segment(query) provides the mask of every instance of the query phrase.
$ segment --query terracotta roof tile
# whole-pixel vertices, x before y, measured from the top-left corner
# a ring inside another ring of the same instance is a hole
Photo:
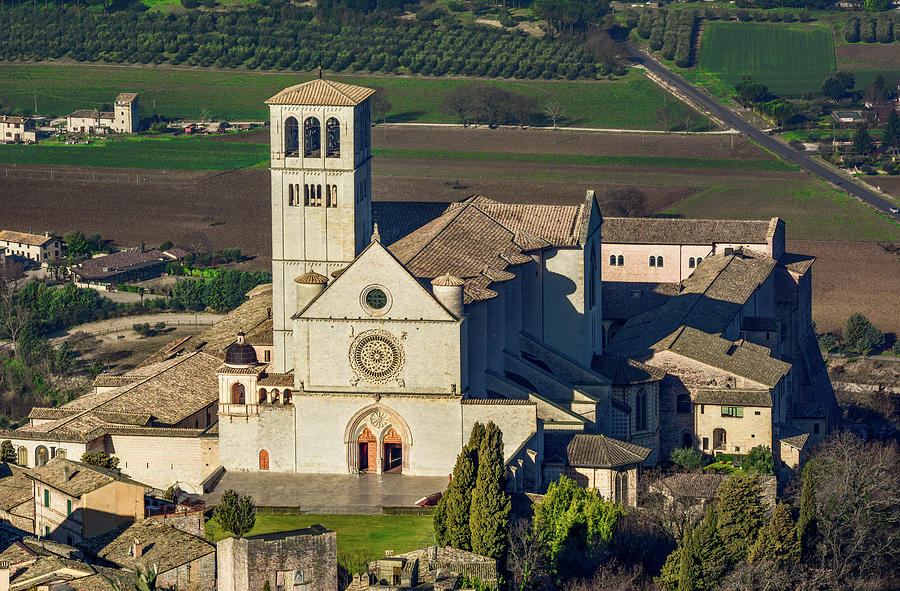
[[[772,237],[778,217],[768,221],[754,220],[714,220],[651,218],[628,218],[604,217],[602,236],[603,242],[607,244],[690,244],[703,245],[716,243],[739,244],[766,244],[768,239]]]
[[[122,476],[118,471],[109,470],[57,457],[50,460],[43,466],[33,468],[28,474],[29,478],[48,485],[78,499],[83,495],[103,487],[115,481],[125,482],[147,488],[142,484]]]
[[[145,569],[151,565],[156,564],[161,574],[215,552],[215,546],[198,537],[179,530],[159,520],[153,519],[145,519],[136,522],[126,528],[113,531],[84,541],[81,546],[91,554],[123,568],[134,569],[138,568]],[[143,554],[136,558],[130,554],[134,540],[139,540],[144,548]]]
[[[361,103],[375,93],[374,89],[321,79],[315,79],[307,82],[286,88],[267,100],[266,105],[312,105],[335,106],[354,106]]]
[[[50,241],[57,240],[57,239],[51,236],[46,236],[7,230],[2,230],[0,233],[0,241],[4,241],[12,243],[25,244],[35,246],[41,246]]]
[[[768,407],[772,407],[772,397],[769,390],[713,389],[704,389],[696,391],[692,402],[699,404],[708,404],[728,406],[747,406]]]
[[[549,461],[560,461],[572,467],[611,468],[641,463],[649,456],[651,449],[601,435],[574,433],[551,433],[545,434],[545,452]]]

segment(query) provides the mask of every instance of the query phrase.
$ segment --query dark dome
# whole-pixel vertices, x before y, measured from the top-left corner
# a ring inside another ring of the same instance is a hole
[[[233,343],[226,349],[225,360],[225,364],[229,366],[249,366],[256,365],[258,361],[255,350],[252,345],[246,344],[243,333],[238,333],[238,337],[237,341]]]

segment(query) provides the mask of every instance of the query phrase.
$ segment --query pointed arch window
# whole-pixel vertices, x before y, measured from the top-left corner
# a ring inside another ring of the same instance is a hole
[[[284,126],[284,147],[285,155],[291,157],[295,157],[299,155],[299,144],[298,123],[296,118],[292,117],[288,117],[285,121]]]
[[[314,117],[307,117],[304,123],[304,157],[321,157],[321,126],[319,120]]]
[[[595,307],[596,303],[596,275],[597,271],[596,254],[596,246],[594,246],[591,251],[590,258],[590,272],[589,279],[590,283],[589,288],[589,308],[591,309]]]
[[[326,121],[326,157],[340,157],[340,123],[336,118],[332,117]]]

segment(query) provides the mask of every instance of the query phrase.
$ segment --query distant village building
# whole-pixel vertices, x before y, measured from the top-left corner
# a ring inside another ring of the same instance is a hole
[[[0,143],[8,144],[12,143],[33,142],[37,141],[37,133],[35,121],[31,118],[12,116],[0,116]]]
[[[57,455],[57,457],[28,472],[27,476],[34,482],[34,493],[35,535],[71,545],[129,524],[144,517],[144,496],[147,486],[124,477],[117,470],[109,470],[69,460]]]
[[[79,110],[72,113],[67,117],[67,131],[71,133],[99,134],[114,133],[136,133],[139,129],[140,124],[138,94],[134,93],[120,93],[115,101],[113,112],[103,112],[95,109]]]
[[[308,528],[277,533],[256,535],[239,538],[231,537],[217,543],[218,581],[217,591],[257,591],[263,589],[267,580],[272,591],[280,589],[298,591],[338,591],[336,534],[320,525],[314,525]]]
[[[397,555],[388,552],[386,557],[368,563],[366,572],[354,575],[348,591],[368,591],[410,589],[416,589],[422,591],[451,591],[459,587],[460,579],[478,580],[488,588],[496,588],[499,580],[496,560],[489,557],[450,547],[429,546],[415,551]]]
[[[179,260],[178,254],[152,249],[148,250],[134,249],[106,255],[100,255],[82,262],[70,268],[74,283],[79,287],[114,290],[118,284],[141,281],[157,277],[164,272],[167,263]]]
[[[0,235],[0,247],[6,247],[6,255],[19,257],[39,263],[43,265],[48,261],[59,258],[62,253],[61,241],[47,233],[40,235],[7,230],[1,230]]]

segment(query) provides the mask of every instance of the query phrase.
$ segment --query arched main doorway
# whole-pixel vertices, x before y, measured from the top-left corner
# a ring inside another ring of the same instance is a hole
[[[403,459],[402,454],[402,439],[395,429],[390,428],[383,438],[383,472],[391,472],[398,473],[402,472]]]
[[[366,427],[359,436],[357,441],[358,447],[358,468],[360,472],[375,471],[377,466],[377,441],[375,435]]]

